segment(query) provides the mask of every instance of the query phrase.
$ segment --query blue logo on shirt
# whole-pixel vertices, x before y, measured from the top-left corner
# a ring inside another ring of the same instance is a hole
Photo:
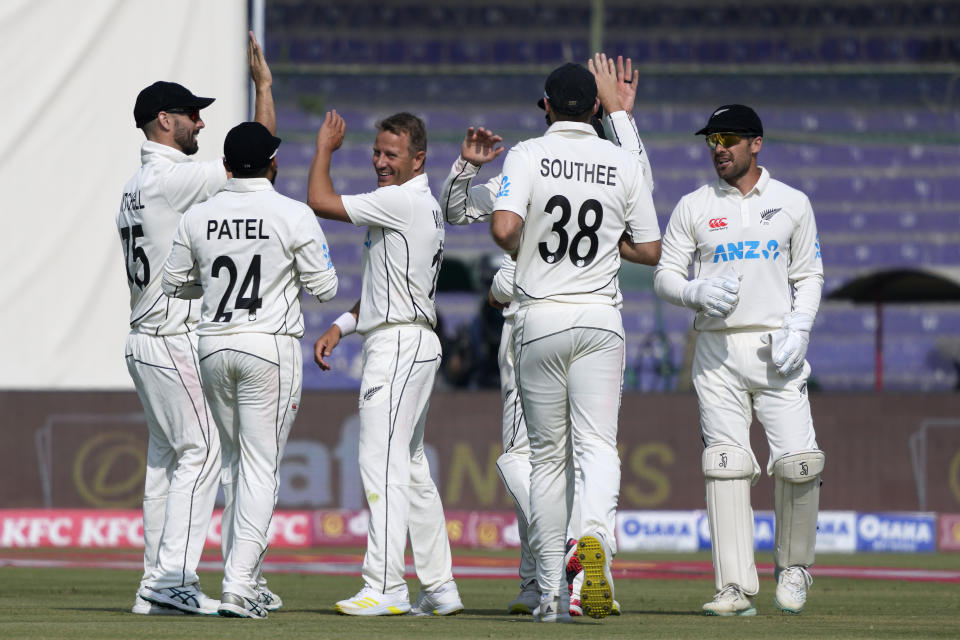
[[[330,258],[330,254],[329,250],[328,245],[324,243],[321,250],[324,258],[326,259],[327,263],[326,267],[329,269],[333,268],[333,264]]]
[[[510,182],[508,176],[504,175],[501,182],[500,188],[495,197],[509,196],[510,192]]]
[[[760,241],[744,241],[733,243],[719,244],[715,249],[712,263],[716,263],[722,260],[724,262],[740,260],[747,260],[770,259],[775,260],[779,257],[778,244],[776,240],[770,240],[764,249],[760,249]]]
[[[363,243],[363,244],[368,250],[371,246],[372,242],[371,241],[369,228],[366,233],[365,239]]]
[[[815,258],[820,259],[821,259],[821,249],[819,239],[819,234],[817,234],[815,241],[815,252],[816,250]]]

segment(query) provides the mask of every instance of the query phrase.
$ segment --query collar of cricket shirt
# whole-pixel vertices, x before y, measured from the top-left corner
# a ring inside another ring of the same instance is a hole
[[[224,187],[225,190],[236,192],[248,192],[270,190],[274,189],[273,184],[266,177],[258,177],[254,178],[230,178]]]
[[[148,140],[141,144],[141,160],[143,164],[152,156],[160,156],[172,162],[182,163],[183,162],[191,162],[194,160],[177,149],[164,144]]]
[[[596,132],[591,124],[571,121],[555,121],[548,129],[546,134],[566,132],[569,131],[577,131],[595,136],[596,136]]]

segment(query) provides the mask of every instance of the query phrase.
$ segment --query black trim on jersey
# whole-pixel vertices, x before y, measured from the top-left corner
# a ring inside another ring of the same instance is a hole
[[[515,346],[519,341],[519,347],[515,351],[514,376],[516,399],[520,402],[522,407],[522,400],[523,394],[521,381],[520,370],[523,342],[523,321],[515,321],[514,330],[515,335],[519,331],[519,340],[514,339]]]
[[[433,363],[441,359],[441,355],[438,355],[433,358],[425,360],[414,360],[414,364],[418,364]]]
[[[136,318],[132,319],[129,324],[132,327],[143,318],[151,312],[159,301],[166,296],[161,292],[160,296],[157,298],[145,312]]]
[[[534,343],[543,339],[551,337],[576,329],[590,329],[610,333],[624,341],[624,337],[616,332],[607,328],[600,327],[575,325],[575,326],[568,327],[552,333],[537,337],[525,343],[521,343],[521,346]]]
[[[385,277],[387,285],[387,307],[385,315],[385,322],[389,323],[391,303],[391,296],[390,275],[387,257],[388,249],[388,245],[386,242],[385,227],[380,227],[384,251],[383,252],[383,260]]]
[[[449,203],[452,196],[453,185],[467,170],[469,163],[465,161],[466,163],[464,167],[450,183],[450,187],[446,194],[446,203],[444,207],[445,217],[445,221],[450,224],[454,224],[446,214],[449,209]],[[472,216],[467,213],[468,207],[470,184],[472,181],[473,177],[469,177],[467,181],[466,195],[463,206],[463,217],[470,220],[477,221],[482,220],[483,216]]]
[[[531,295],[517,283],[515,277],[515,286],[519,289],[529,298],[533,300],[541,300],[549,298],[552,296],[559,296],[578,295],[595,293],[604,289],[612,282],[616,281],[619,272],[618,268],[618,272],[609,280],[601,286],[593,290],[587,291],[580,291],[568,293],[556,293],[548,294],[542,297],[539,297]],[[615,285],[616,290],[617,285]]]
[[[507,492],[516,505],[520,505],[520,501],[517,497],[511,490],[498,464],[495,464],[498,474],[503,482],[505,488]],[[523,520],[524,526],[529,527],[529,523],[523,515],[523,511],[521,507],[517,512],[518,520]]]
[[[239,353],[253,357],[261,360],[275,366],[280,366],[279,363],[273,362],[260,356],[242,350],[230,348],[223,348],[211,352],[201,358],[200,357],[200,362],[216,354],[221,352],[228,351]]]
[[[513,417],[512,421],[513,425],[513,431],[508,445],[505,449],[505,453],[509,452],[515,445],[515,441],[520,429],[521,425],[525,424],[524,415],[522,411],[519,394],[515,388],[508,391],[506,395],[514,394],[513,401]]]
[[[417,303],[412,292],[409,274],[410,270],[410,246],[405,236],[402,232],[396,231],[403,240],[406,250],[406,256],[405,279],[408,294],[413,308],[415,312],[413,322],[416,322],[418,315],[423,315],[424,319],[429,323],[429,317]]]
[[[694,252],[693,256],[694,268],[695,272],[693,276],[694,279],[699,279],[702,268],[702,264],[700,260],[701,253],[698,247]],[[697,326],[697,317],[699,314],[699,312],[695,310],[694,320],[693,325],[693,330],[700,330]]]
[[[281,290],[285,302],[287,306],[282,318],[282,324],[276,331],[272,332],[274,336],[277,335],[287,327],[287,316],[289,313],[291,304],[286,295],[286,290],[284,286]],[[299,294],[299,287],[297,291]]]
[[[162,340],[176,371],[197,418],[198,425],[205,444],[205,454],[204,461],[199,472],[194,480],[189,500],[188,521],[192,524],[195,497],[202,473],[210,454],[209,433],[203,434],[203,421],[198,410],[196,403],[179,370],[176,365],[176,361],[168,344],[167,337],[163,335]],[[190,546],[191,526],[187,528],[181,572],[181,586],[186,586],[186,572],[187,558]],[[200,384],[200,372],[195,369],[196,381]],[[201,397],[203,395],[201,386]]]
[[[170,303],[171,299],[168,295],[166,298],[166,303],[164,312],[164,316],[163,320],[159,323],[155,332],[155,336],[160,336],[159,331],[162,326],[166,323],[169,318]]]

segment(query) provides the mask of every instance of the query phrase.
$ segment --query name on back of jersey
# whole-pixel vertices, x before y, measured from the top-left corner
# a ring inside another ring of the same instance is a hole
[[[142,210],[145,206],[142,204],[141,193],[139,189],[133,192],[124,192],[122,197],[121,206],[121,211],[130,212]]]
[[[271,238],[264,232],[262,219],[248,218],[246,219],[229,219],[219,220],[211,219],[207,221],[207,240],[234,239],[256,240]]]
[[[586,183],[610,186],[616,186],[616,166],[585,162],[575,162],[564,159],[558,159],[542,158],[540,164],[540,176],[573,180]]]

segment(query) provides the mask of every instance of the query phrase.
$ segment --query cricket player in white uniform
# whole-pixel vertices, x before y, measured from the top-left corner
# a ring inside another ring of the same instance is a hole
[[[184,298],[202,297],[201,319],[197,331],[205,395],[220,431],[228,491],[226,512],[231,515],[219,615],[262,619],[268,614],[259,597],[257,580],[279,489],[279,464],[300,403],[302,379],[302,353],[299,341],[304,328],[300,302],[300,286],[323,302],[334,298],[338,282],[324,235],[309,207],[277,193],[272,186],[277,172],[276,154],[280,141],[258,122],[246,122],[229,131],[224,144],[224,162],[234,176],[218,195],[189,209],[182,218],[163,272],[163,289],[168,295]]]
[[[219,603],[201,592],[196,571],[206,537],[220,477],[220,441],[203,396],[193,331],[199,318],[199,304],[167,298],[161,290],[160,273],[182,214],[192,204],[206,200],[222,188],[228,179],[222,161],[196,162],[190,157],[198,151],[197,135],[205,127],[199,112],[215,100],[196,96],[181,85],[170,82],[156,82],[139,93],[134,110],[135,123],[147,137],[141,148],[141,169],[126,183],[116,220],[124,253],[131,302],[130,331],[125,348],[127,365],[144,408],[149,433],[143,509],[144,571],[132,611],[139,614],[158,615],[181,612],[215,614]],[[256,87],[256,118],[275,130],[271,72],[252,33],[248,45],[249,68]],[[148,588],[153,602],[141,598],[139,591]]]
[[[581,501],[581,535],[577,552],[586,575],[581,595],[584,613],[600,618],[610,614],[614,595],[609,565],[615,552],[615,516],[620,477],[616,438],[625,351],[623,326],[617,306],[620,296],[617,277],[621,254],[634,261],[653,265],[659,257],[659,232],[652,197],[637,159],[630,153],[598,138],[589,121],[599,106],[596,80],[585,67],[568,63],[552,72],[546,81],[545,108],[552,123],[545,136],[520,143],[506,157],[491,226],[493,237],[502,248],[517,255],[514,296],[518,305],[514,330],[516,380],[527,424],[531,467],[529,536],[537,567],[537,580],[542,593],[538,621],[569,621],[568,595],[564,578],[564,545],[574,491],[572,456],[575,449],[583,477]]]
[[[442,260],[444,225],[439,205],[432,195],[423,169],[426,155],[426,132],[422,120],[408,113],[398,113],[380,122],[372,153],[379,188],[371,193],[349,196],[336,195],[329,174],[331,155],[342,143],[346,125],[337,112],[328,113],[317,137],[317,152],[310,170],[308,201],[318,216],[368,227],[362,257],[362,297],[315,344],[315,359],[323,371],[330,368],[325,360],[343,336],[355,330],[364,336],[359,411],[360,415],[359,466],[370,513],[367,548],[362,569],[365,586],[354,596],[335,603],[340,614],[364,616],[410,614],[419,615],[452,615],[464,610],[452,572],[451,553],[440,496],[431,477],[423,445],[425,421],[434,380],[441,361],[441,347],[436,333],[435,288]],[[404,574],[404,552],[408,532],[421,589],[412,609]]]
[[[503,309],[504,321],[498,357],[500,368],[501,395],[503,404],[502,437],[504,452],[497,460],[498,472],[515,504],[521,548],[521,592],[508,606],[508,613],[531,614],[539,605],[540,589],[536,579],[536,566],[528,538],[530,476],[529,447],[522,407],[516,391],[513,345],[514,316],[517,306],[513,301],[515,261],[506,253],[491,285],[489,299],[491,305]],[[487,221],[492,213],[502,174],[480,185],[470,186],[481,166],[497,158],[504,148],[495,146],[503,140],[486,129],[470,127],[467,132],[459,157],[454,163],[441,191],[441,201],[447,222],[458,225]],[[631,58],[618,57],[616,63],[601,53],[587,64],[597,80],[599,100],[605,113],[598,134],[634,154],[640,161],[644,179],[652,192],[653,182],[649,160],[631,113],[635,99],[639,72],[633,70]],[[579,491],[575,491],[570,528],[568,532],[566,573],[571,588],[570,615],[583,615],[579,597],[583,574],[573,548],[579,535]],[[615,600],[612,613],[619,614],[619,604]],[[541,99],[538,106],[545,107]]]
[[[759,589],[753,546],[754,525],[749,488],[758,481],[761,469],[750,447],[749,431],[753,410],[764,428],[771,453],[766,470],[775,477],[775,562],[778,582],[774,602],[783,612],[800,613],[812,580],[807,569],[814,561],[820,481],[825,459],[816,442],[807,393],[807,381],[810,371],[805,355],[824,280],[814,214],[807,196],[775,179],[756,161],[764,140],[761,120],[750,107],[734,104],[719,107],[696,135],[704,135],[719,179],[683,197],[674,209],[665,234],[662,257],[655,274],[655,292],[666,301],[696,310],[694,328],[698,331],[692,375],[699,402],[701,437],[705,447],[702,459],[717,595],[702,607],[707,615],[755,615],[753,600]],[[687,280],[692,255],[694,279]]]

